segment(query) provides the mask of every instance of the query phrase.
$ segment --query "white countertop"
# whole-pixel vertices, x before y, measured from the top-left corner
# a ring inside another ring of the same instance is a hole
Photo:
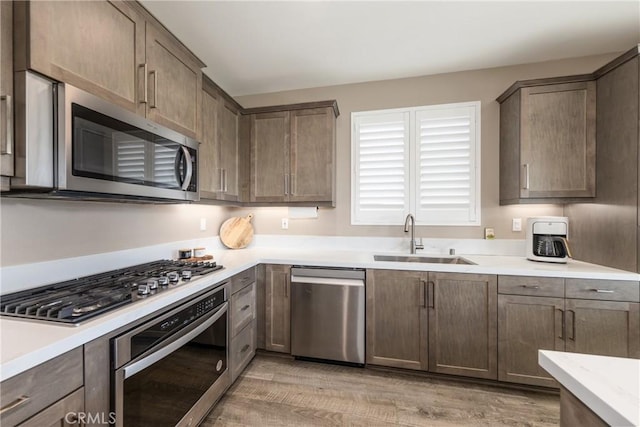
[[[373,261],[374,252],[363,250],[336,250],[293,247],[257,247],[249,249],[233,250],[217,249],[213,251],[216,261],[226,267],[220,271],[145,300],[122,308],[75,327],[50,323],[5,318],[0,318],[0,382],[63,353],[113,331],[178,301],[182,300],[235,274],[261,263],[366,268],[513,275],[640,281],[640,275],[628,272],[571,260],[566,264],[554,264],[529,261],[524,257],[479,255],[460,255],[478,265],[408,263]],[[48,271],[48,278],[56,264],[60,274],[74,266],[72,260],[61,260],[57,262],[45,262],[42,266],[31,265],[2,268],[2,282],[21,279],[28,273],[32,275],[39,270]],[[83,269],[92,262],[99,268],[96,272],[120,267],[103,268],[104,262],[98,263],[94,258],[82,257]],[[92,274],[85,270],[82,275]],[[112,253],[104,256],[116,257]],[[145,261],[137,259],[138,264]]]
[[[611,357],[553,351],[539,350],[539,364],[561,384],[608,424],[614,426],[640,426],[640,360],[636,359]]]

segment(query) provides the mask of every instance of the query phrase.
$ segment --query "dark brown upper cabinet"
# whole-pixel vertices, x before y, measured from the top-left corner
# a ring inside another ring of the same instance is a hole
[[[74,2],[51,2],[31,1],[14,3],[15,51],[15,71],[34,70],[53,79],[71,84],[191,137],[197,138],[200,117],[201,69],[204,65],[137,2],[109,1]]]
[[[531,203],[562,203],[596,197],[596,84],[591,75],[523,81],[517,82],[497,99],[500,104],[500,204]]]
[[[243,112],[250,117],[251,162],[250,175],[250,194],[249,203],[255,204],[267,203],[271,204],[300,205],[335,206],[335,165],[337,105],[335,101],[326,101],[282,106],[248,109]]]

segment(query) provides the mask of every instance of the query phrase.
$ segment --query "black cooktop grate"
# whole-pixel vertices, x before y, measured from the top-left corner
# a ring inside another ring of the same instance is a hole
[[[190,277],[202,276],[224,268],[211,261],[188,262],[182,261],[160,260],[148,263],[56,283],[36,288],[0,296],[0,315],[75,324],[133,302],[181,285],[189,281],[188,274],[182,274],[186,271],[190,272]],[[152,279],[171,276],[175,276],[174,280],[158,286],[145,295],[138,295],[138,285]]]

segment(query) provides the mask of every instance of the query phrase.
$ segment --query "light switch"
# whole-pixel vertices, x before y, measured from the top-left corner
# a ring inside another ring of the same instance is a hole
[[[522,222],[521,218],[513,218],[512,221],[512,231],[517,232],[522,231]]]
[[[206,231],[207,227],[207,223],[206,218],[201,218],[200,221],[200,231]]]
[[[281,223],[281,228],[287,230],[289,225],[288,218],[282,218]]]

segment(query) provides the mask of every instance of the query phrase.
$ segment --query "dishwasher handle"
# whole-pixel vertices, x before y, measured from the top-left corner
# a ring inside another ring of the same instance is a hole
[[[364,280],[360,279],[329,278],[313,277],[303,276],[299,276],[291,275],[291,283],[294,284],[298,283],[303,284],[317,284],[326,285],[347,286],[351,286],[364,287],[365,285]]]

